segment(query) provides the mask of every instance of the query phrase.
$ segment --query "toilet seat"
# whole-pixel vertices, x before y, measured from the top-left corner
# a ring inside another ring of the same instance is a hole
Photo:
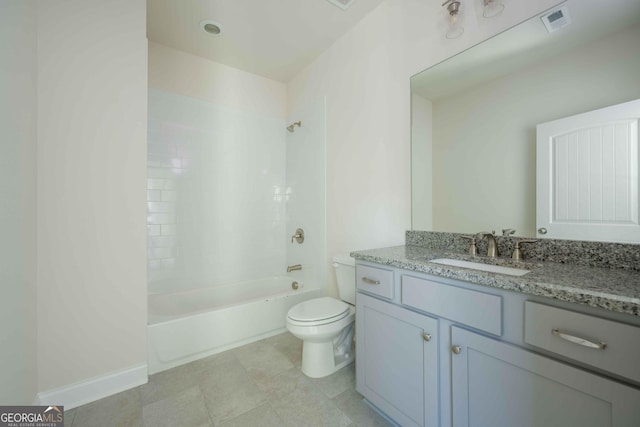
[[[349,315],[350,310],[350,306],[344,302],[330,297],[315,298],[317,299],[308,300],[298,304],[289,310],[287,315],[288,321],[292,324],[300,326],[316,326],[335,322],[344,318]]]

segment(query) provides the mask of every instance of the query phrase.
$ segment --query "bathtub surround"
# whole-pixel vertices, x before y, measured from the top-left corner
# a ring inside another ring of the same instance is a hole
[[[325,140],[324,101],[322,97],[290,114],[304,124],[293,133],[287,132],[286,99],[286,85],[154,43],[149,44],[150,121],[149,184],[172,187],[165,189],[150,189],[149,240],[150,292],[173,291],[235,283],[284,274],[287,265],[302,264],[304,269],[291,275],[320,288],[325,282]],[[290,236],[300,227],[305,230],[305,243],[291,245]]]
[[[285,251],[286,218],[285,205],[285,167],[286,157],[284,120],[277,116],[247,112],[220,100],[206,101],[149,88],[149,130],[147,171],[148,249],[147,253],[149,292],[172,292],[239,282],[280,275],[286,262]]]

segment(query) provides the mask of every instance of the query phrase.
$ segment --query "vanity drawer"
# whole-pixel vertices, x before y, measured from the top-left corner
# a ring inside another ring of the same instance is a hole
[[[356,285],[359,290],[362,290],[372,294],[381,296],[385,298],[392,299],[393,297],[393,271],[379,268],[361,265],[356,265]]]
[[[496,335],[502,335],[502,297],[490,294],[410,276],[402,275],[402,286],[401,303],[414,308]]]
[[[633,326],[528,301],[525,304],[525,316],[524,341],[529,344],[621,376],[640,383],[640,365],[638,357],[640,353],[640,327]]]

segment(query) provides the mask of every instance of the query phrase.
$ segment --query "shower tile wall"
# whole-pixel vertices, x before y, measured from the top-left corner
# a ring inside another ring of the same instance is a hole
[[[150,292],[171,291],[224,284],[281,274],[286,262],[286,249],[283,240],[286,233],[285,202],[285,123],[281,118],[260,116],[223,105],[169,93],[149,88],[148,174],[148,263]]]

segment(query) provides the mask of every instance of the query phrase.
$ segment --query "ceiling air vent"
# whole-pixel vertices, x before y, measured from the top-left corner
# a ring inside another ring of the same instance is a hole
[[[343,10],[344,10],[348,9],[355,0],[326,0],[330,3],[338,7]]]
[[[549,33],[553,32],[568,25],[572,22],[568,12],[567,6],[563,6],[553,10],[545,15],[541,16],[541,19]]]

